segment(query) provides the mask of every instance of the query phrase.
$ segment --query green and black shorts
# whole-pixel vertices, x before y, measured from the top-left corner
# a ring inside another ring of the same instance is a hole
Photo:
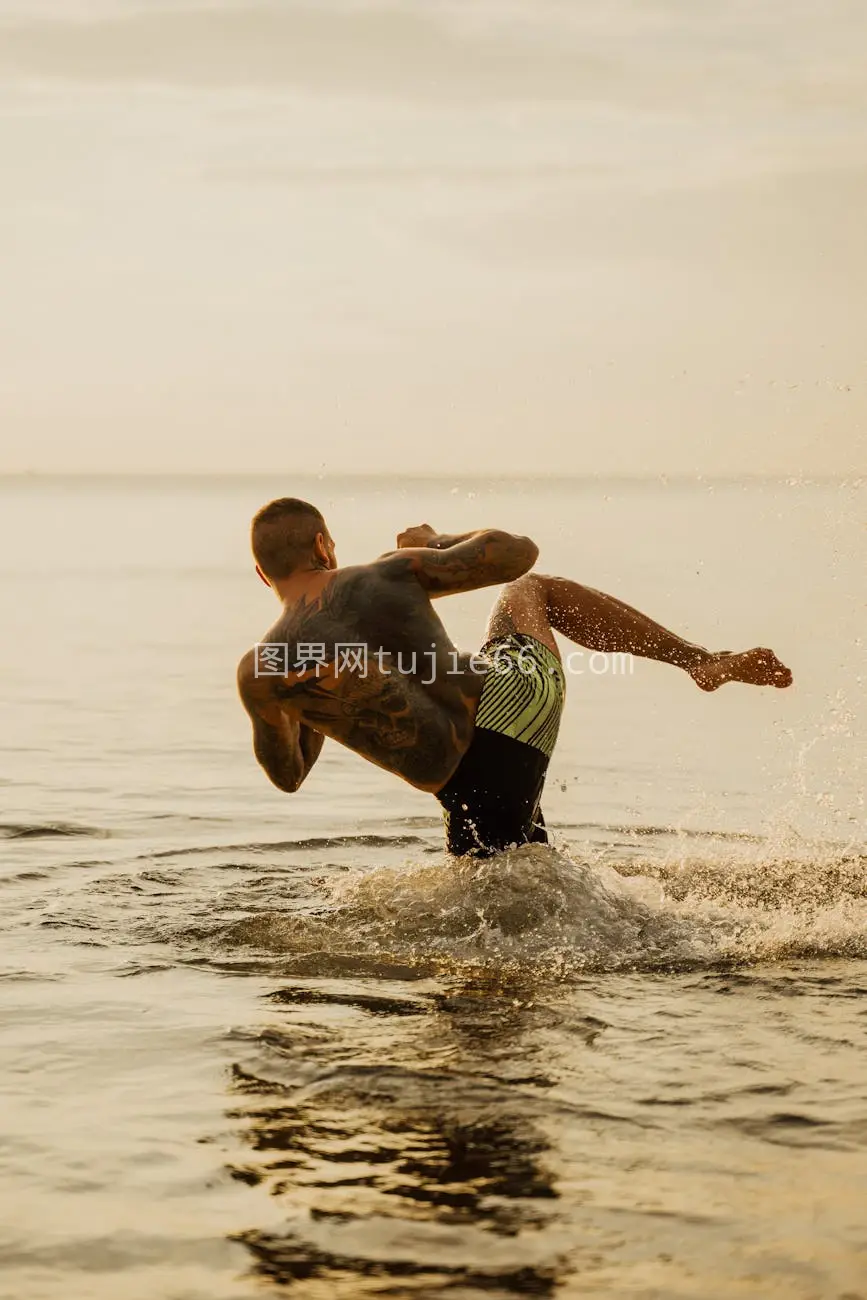
[[[448,852],[458,855],[488,856],[512,846],[530,842],[548,842],[539,803],[549,762],[557,737],[565,696],[565,676],[558,658],[547,646],[528,634],[516,633],[490,641],[481,650],[492,662],[476,712],[474,737],[458,768],[437,796],[444,809]]]

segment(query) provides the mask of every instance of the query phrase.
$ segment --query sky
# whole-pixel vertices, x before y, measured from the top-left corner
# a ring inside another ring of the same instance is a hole
[[[867,465],[867,80],[867,9],[862,0],[607,0],[350,0],[139,3],[134,0],[0,0],[0,472],[251,472],[459,474],[858,475]]]

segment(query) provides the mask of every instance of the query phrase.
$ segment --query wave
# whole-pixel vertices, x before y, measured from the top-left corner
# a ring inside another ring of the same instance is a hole
[[[360,833],[335,836],[315,836],[290,840],[237,843],[221,845],[200,845],[154,851],[137,855],[136,860],[203,855],[211,855],[215,853],[249,853],[258,854],[275,851],[310,850],[351,847],[388,848],[421,845],[427,842],[421,837],[410,834],[387,835],[370,833]]]
[[[108,838],[110,833],[107,829],[62,822],[49,822],[47,823],[0,823],[0,838],[12,839],[27,838],[89,836],[99,838]]]
[[[762,857],[760,850],[741,862],[695,858],[631,861],[616,868],[597,859],[578,860],[551,846],[529,845],[488,860],[456,859],[351,872],[328,882],[328,905],[304,912],[263,912],[221,928],[220,944],[251,946],[314,962],[318,970],[359,958],[445,969],[493,967],[500,971],[531,971],[543,977],[568,978],[585,972],[633,969],[685,969],[801,957],[840,956],[867,958],[867,881],[863,854],[804,859]]]

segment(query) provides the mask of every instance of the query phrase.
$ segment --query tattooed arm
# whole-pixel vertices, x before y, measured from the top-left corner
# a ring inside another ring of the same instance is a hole
[[[298,719],[290,717],[272,696],[268,681],[254,676],[251,670],[251,656],[247,655],[239,664],[238,675],[239,694],[252,723],[254,751],[256,758],[274,785],[285,792],[296,792],[319,756],[324,740],[324,736]]]
[[[499,530],[485,530],[459,535],[436,534],[427,524],[404,531],[398,538],[399,550],[378,562],[392,566],[403,565],[410,571],[431,597],[457,593],[513,581],[531,569],[538,556],[538,548],[529,538],[509,534]]]

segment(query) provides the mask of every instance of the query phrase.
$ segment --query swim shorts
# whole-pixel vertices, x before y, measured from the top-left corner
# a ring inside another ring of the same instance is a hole
[[[558,658],[547,646],[528,634],[517,633],[494,639],[481,648],[492,663],[476,710],[474,738],[454,774],[436,796],[443,806],[448,852],[486,857],[517,844],[548,841],[539,804],[548,764],[556,742],[565,696],[565,676]]]

